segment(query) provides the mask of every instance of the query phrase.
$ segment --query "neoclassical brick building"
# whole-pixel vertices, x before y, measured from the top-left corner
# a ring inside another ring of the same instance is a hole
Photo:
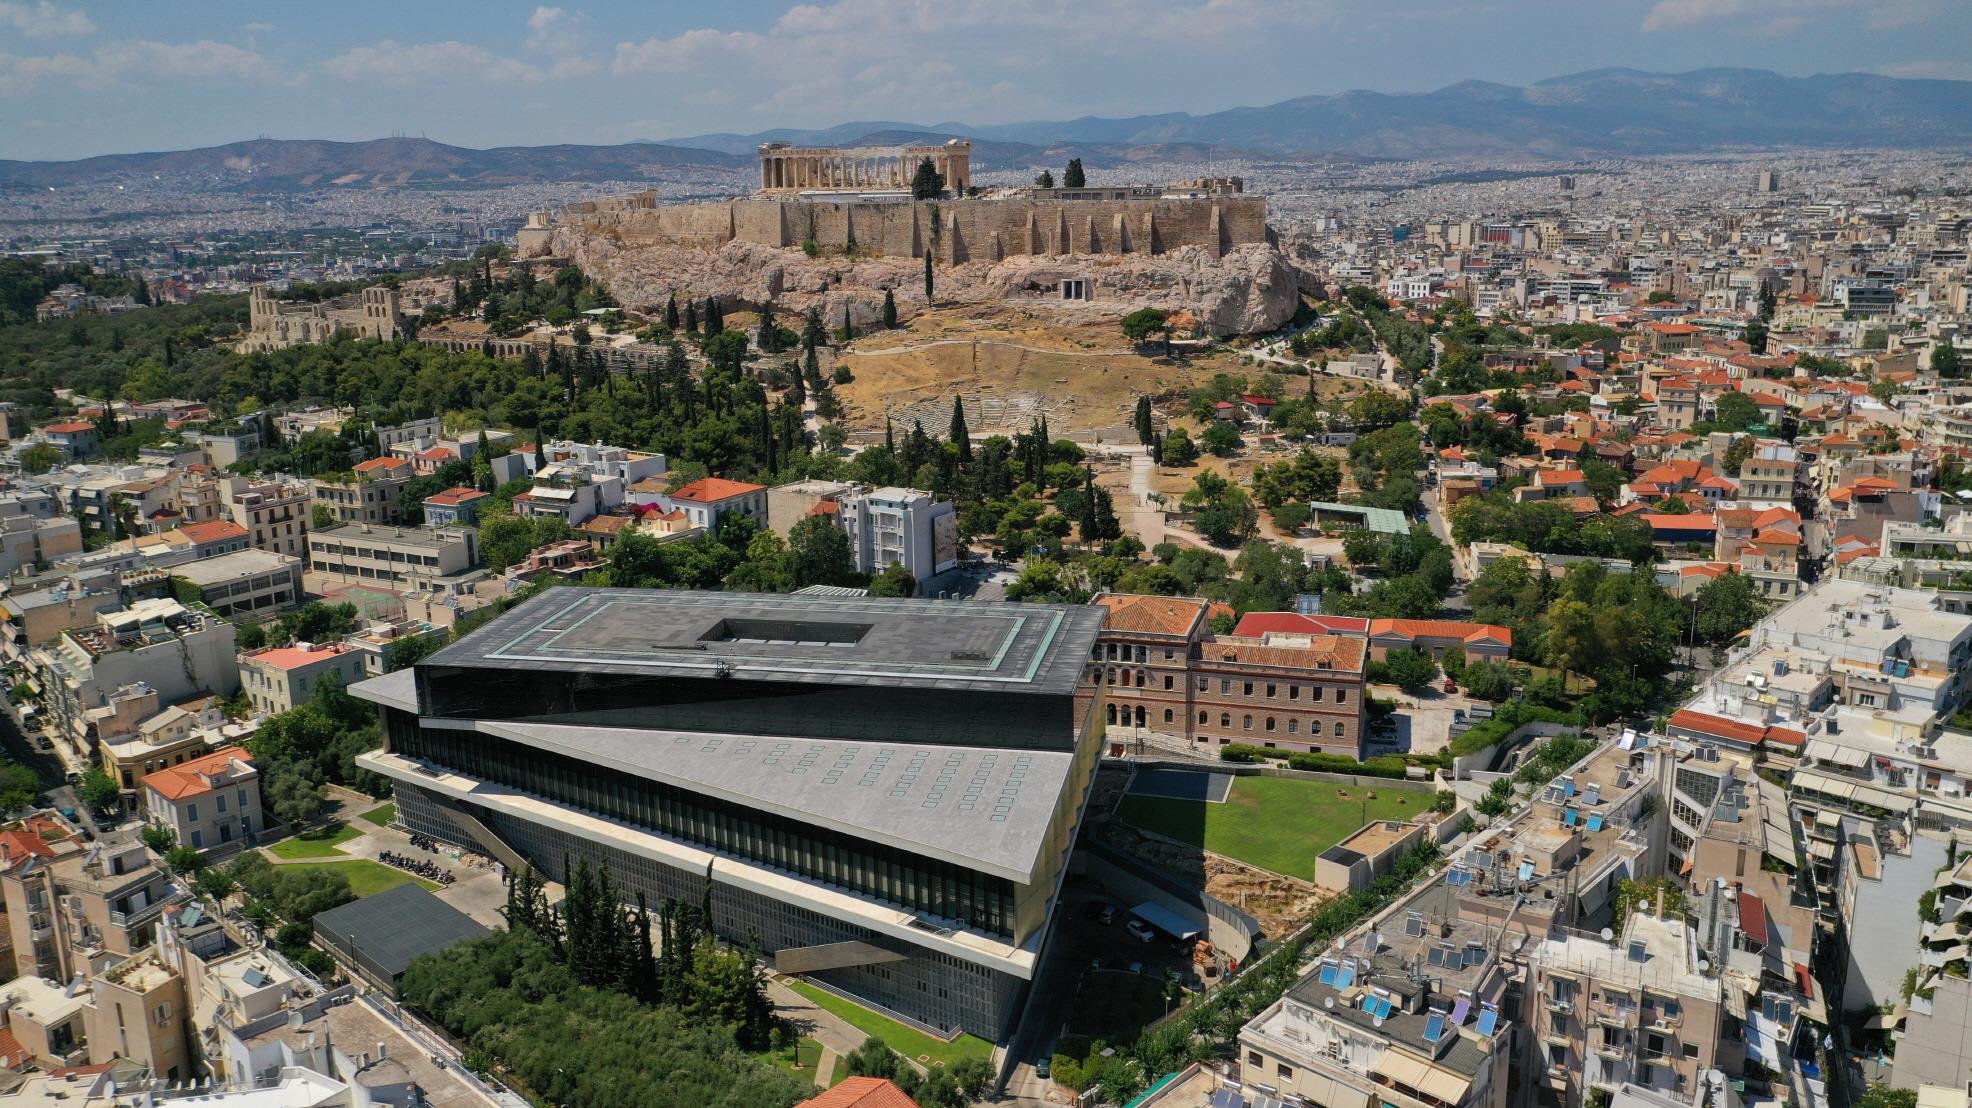
[[[1106,610],[1085,689],[1091,696],[1098,681],[1104,687],[1106,724],[1112,741],[1122,741],[1136,731],[1183,741],[1204,751],[1239,742],[1289,751],[1336,753],[1361,758],[1367,722],[1364,676],[1367,642],[1363,637],[1335,634],[1270,633],[1254,636],[1208,634],[1210,603],[1196,599],[1107,593],[1094,601]]]

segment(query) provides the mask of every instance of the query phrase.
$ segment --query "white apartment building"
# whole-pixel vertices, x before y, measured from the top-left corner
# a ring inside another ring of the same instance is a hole
[[[535,471],[533,489],[514,498],[515,513],[531,517],[559,517],[573,527],[625,504],[631,486],[663,476],[669,466],[663,454],[632,451],[620,447],[562,441],[544,445]]]
[[[323,681],[335,676],[348,686],[365,677],[363,653],[345,643],[298,643],[291,646],[272,647],[239,655],[241,683],[258,714],[271,714],[286,711],[306,702]]]
[[[936,500],[929,492],[893,486],[844,497],[840,502],[839,523],[849,537],[859,572],[874,574],[899,564],[919,582],[955,567],[958,560],[957,515],[952,502]]]
[[[273,612],[293,607],[301,601],[303,564],[300,558],[263,549],[249,549],[202,560],[182,563],[172,567],[172,575],[200,589],[204,603],[219,614],[228,618],[260,612]]]
[[[30,654],[30,667],[43,695],[43,704],[56,730],[85,759],[95,746],[97,713],[112,709],[111,698],[120,690],[139,686],[154,692],[162,703],[178,702],[205,692],[228,697],[238,688],[234,627],[202,607],[188,607],[172,598],[137,601],[125,609],[100,614],[92,627],[67,631]]]
[[[144,776],[141,791],[148,822],[172,830],[178,843],[198,849],[224,851],[250,844],[256,831],[264,828],[258,772],[246,748],[232,746]]]
[[[226,479],[223,495],[229,516],[248,531],[255,549],[299,558],[305,551],[311,500],[309,489],[301,482],[276,479],[260,480],[236,476]]]
[[[309,533],[308,570],[344,580],[375,581],[403,589],[433,580],[460,575],[472,570],[479,561],[476,532],[469,528],[422,529],[389,526],[353,525]]]

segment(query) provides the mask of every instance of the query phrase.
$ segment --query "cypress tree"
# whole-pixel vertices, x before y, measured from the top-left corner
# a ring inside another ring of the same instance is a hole
[[[674,332],[678,330],[680,323],[680,315],[675,292],[668,297],[664,313],[664,321],[667,327]]]
[[[972,453],[968,429],[963,408],[962,397],[955,397],[948,438],[958,449],[958,457],[961,462],[969,464],[972,460]]]
[[[928,306],[932,303],[934,295],[934,279],[933,262],[931,253],[928,249],[924,256],[924,269],[923,278],[925,299]]]
[[[811,352],[816,345],[826,342],[827,336],[818,305],[812,305],[805,318],[801,344]]]
[[[821,387],[818,358],[815,347],[809,345],[804,356],[803,372],[811,388],[817,389]]]
[[[1086,178],[1081,158],[1074,158],[1069,160],[1062,178],[1062,188],[1082,188],[1086,186]]]
[[[1150,399],[1146,394],[1137,399],[1135,418],[1135,428],[1142,444],[1148,445],[1153,437],[1154,429]]]
[[[882,309],[882,324],[885,329],[895,329],[898,325],[898,318],[893,289],[886,289]]]
[[[1098,538],[1097,529],[1095,495],[1097,491],[1094,484],[1092,467],[1085,465],[1084,496],[1078,523],[1079,532],[1082,542],[1086,545]]]
[[[886,450],[894,454],[895,450],[895,443],[893,426],[890,418],[886,413],[886,418],[884,438],[884,443]]]
[[[707,296],[705,303],[703,318],[704,334],[709,337],[719,334],[723,329],[723,319],[716,299]]]
[[[699,323],[695,303],[688,301],[685,308],[685,330],[690,333],[699,333]]]

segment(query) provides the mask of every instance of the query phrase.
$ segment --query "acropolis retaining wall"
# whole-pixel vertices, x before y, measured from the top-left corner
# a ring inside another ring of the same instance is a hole
[[[1265,197],[1237,195],[1202,198],[1105,200],[979,199],[898,202],[755,199],[658,206],[651,194],[568,204],[558,222],[631,245],[682,246],[715,249],[733,239],[783,249],[809,244],[831,253],[855,248],[890,257],[919,257],[930,249],[942,263],[993,262],[1015,255],[1084,255],[1159,254],[1184,246],[1198,246],[1220,256],[1236,245],[1275,242],[1267,223]]]

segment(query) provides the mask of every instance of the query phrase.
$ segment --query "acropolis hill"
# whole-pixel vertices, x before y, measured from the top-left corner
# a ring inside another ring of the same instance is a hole
[[[934,200],[913,200],[910,178],[929,159],[949,186],[963,191],[970,182],[969,145],[956,141],[939,146],[846,149],[761,146],[760,190],[752,198],[661,206],[653,193],[568,204],[555,216],[537,212],[520,235],[521,254],[565,256],[608,282],[629,306],[657,305],[672,295],[803,310],[820,301],[836,319],[846,309],[858,322],[874,319],[887,288],[906,312],[923,302],[921,258],[932,256],[939,299],[963,302],[1020,301],[1075,315],[1118,315],[1143,306],[1188,310],[1216,335],[1276,328],[1294,313],[1296,278],[1276,247],[1264,197],[1246,194],[1238,178],[1213,178],[1170,185],[1001,189]]]

